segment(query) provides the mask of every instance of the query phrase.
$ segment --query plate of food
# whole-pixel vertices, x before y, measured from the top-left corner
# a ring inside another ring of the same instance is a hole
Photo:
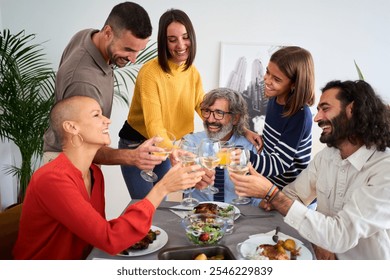
[[[293,259],[300,260],[312,260],[313,256],[309,249],[303,245],[301,241],[295,238],[289,236],[279,232],[279,240],[276,244],[272,239],[272,234],[259,235],[254,237],[249,238],[242,243],[238,244],[237,248],[240,253],[245,259],[256,260],[289,260]]]
[[[165,246],[168,241],[168,234],[162,229],[156,226],[152,225],[147,235],[140,241],[136,243],[132,246],[118,254],[118,256],[129,257],[141,256],[149,254],[154,252],[160,249]]]
[[[231,204],[223,202],[211,201],[206,201],[204,202],[200,202],[198,206],[194,207],[194,213],[198,214],[199,213],[207,213],[217,215],[224,217],[225,216],[226,217],[228,212],[234,211],[235,215],[235,220],[238,219],[241,213],[239,209],[235,206]]]

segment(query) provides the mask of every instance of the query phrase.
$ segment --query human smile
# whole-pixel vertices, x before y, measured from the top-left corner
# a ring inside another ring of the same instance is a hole
[[[129,61],[127,58],[123,57],[120,57],[116,59],[115,63],[118,67],[122,67],[126,66]]]
[[[183,49],[185,50],[175,50],[174,53],[178,56],[183,56],[187,54],[187,49]]]
[[[322,122],[318,124],[321,129],[323,130],[323,133],[328,131],[328,133],[331,129],[331,125],[329,124],[327,124]]]
[[[265,86],[265,94],[269,95],[272,94],[272,93],[274,90],[268,86],[266,84]]]
[[[219,124],[209,124],[208,122],[207,126],[208,130],[212,132],[218,132],[220,131],[222,126]]]

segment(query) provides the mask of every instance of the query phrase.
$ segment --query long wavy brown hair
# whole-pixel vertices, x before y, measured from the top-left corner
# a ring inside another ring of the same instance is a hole
[[[347,105],[353,102],[352,111],[352,116],[349,121],[347,135],[350,142],[354,144],[361,143],[368,147],[375,146],[378,151],[384,151],[386,147],[390,147],[390,109],[388,105],[384,103],[380,96],[376,94],[370,84],[362,80],[352,81],[343,81],[337,80],[328,82],[322,90],[322,92],[334,88],[340,89],[336,97],[341,103],[344,110]]]

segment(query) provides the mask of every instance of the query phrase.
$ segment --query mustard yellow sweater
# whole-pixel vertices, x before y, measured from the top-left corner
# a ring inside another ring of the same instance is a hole
[[[184,65],[180,66],[173,63],[168,63],[173,74],[168,74],[161,69],[156,58],[146,63],[140,70],[137,77],[133,96],[127,120],[130,125],[147,139],[152,137],[158,133],[163,129],[170,131],[179,139],[194,130],[194,114],[195,110],[200,116],[200,105],[204,96],[204,91],[200,75],[196,67],[192,65],[189,69],[183,71]]]

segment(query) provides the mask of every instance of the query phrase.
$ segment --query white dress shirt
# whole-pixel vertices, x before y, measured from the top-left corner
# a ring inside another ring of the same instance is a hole
[[[338,149],[327,147],[317,154],[307,168],[299,175],[295,181],[284,188],[283,192],[289,196],[307,204],[317,195],[317,211],[310,210],[300,202],[295,201],[284,219],[286,223],[298,230],[303,237],[315,244],[336,254],[338,259],[390,259],[390,148],[382,152],[362,146],[360,149],[346,159],[342,160]]]

